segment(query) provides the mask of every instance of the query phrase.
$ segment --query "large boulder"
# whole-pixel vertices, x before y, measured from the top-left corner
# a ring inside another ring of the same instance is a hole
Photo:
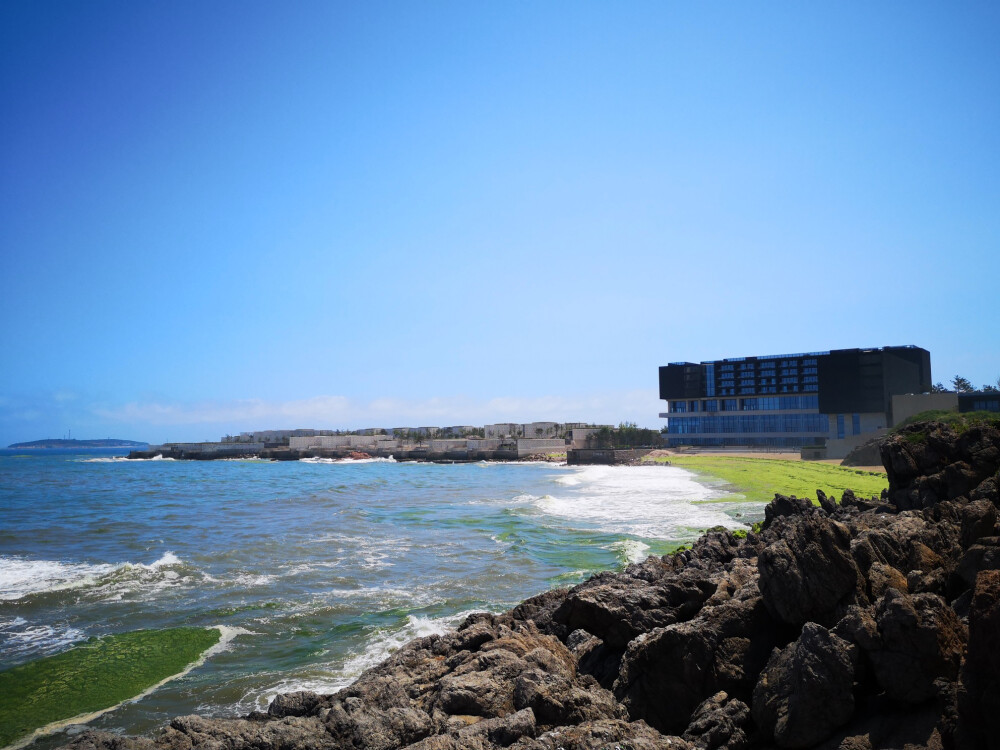
[[[615,695],[623,702],[632,718],[640,718],[666,734],[678,734],[685,730],[692,714],[701,702],[721,691],[748,703],[758,673],[764,665],[780,631],[765,607],[754,578],[729,597],[706,605],[693,620],[656,629],[631,641],[622,660],[620,675],[614,686]]]
[[[693,617],[716,588],[711,581],[696,575],[678,575],[669,580],[651,583],[641,579],[617,577],[592,585],[581,586],[571,591],[553,614],[553,620],[566,626],[569,632],[582,629],[602,639],[607,647],[621,651],[639,634]]]
[[[1000,570],[988,570],[980,573],[977,577],[969,615],[968,645],[966,658],[961,673],[961,683],[958,695],[958,704],[963,732],[971,744],[993,749],[1000,748]]]
[[[944,423],[921,423],[908,426],[888,438],[881,446],[880,451],[890,484],[888,500],[900,510],[925,508],[939,502],[969,495],[991,477],[995,477],[1000,466],[1000,422],[974,425],[960,431]]]
[[[751,744],[747,734],[750,726],[750,708],[743,702],[729,697],[723,690],[702,702],[693,713],[688,726],[682,736],[699,750],[745,750]]]
[[[759,728],[781,748],[803,748],[811,746],[829,737],[833,730],[850,719],[854,711],[853,684],[857,655],[855,646],[817,624],[807,623],[798,639],[784,649],[775,650],[759,678],[753,694],[752,714]]]
[[[784,525],[782,538],[766,547],[759,556],[760,590],[768,610],[778,621],[798,627],[809,621],[831,624],[839,607],[854,602],[859,589],[859,573],[851,554],[851,536],[848,528],[839,522],[815,515],[808,515],[793,520]]]
[[[892,588],[876,603],[875,614],[879,636],[879,644],[868,653],[873,664],[876,680],[889,697],[902,702],[916,704],[936,695],[935,679],[954,680],[958,674],[966,639],[965,627],[954,612],[940,596],[925,593],[909,596]]]

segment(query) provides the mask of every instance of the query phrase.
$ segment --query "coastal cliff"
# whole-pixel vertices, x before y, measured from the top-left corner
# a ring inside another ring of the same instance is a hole
[[[268,710],[233,719],[177,717],[155,739],[86,732],[72,741],[73,750],[283,750],[323,748],[439,750],[513,748],[528,750],[779,748],[1000,748],[1000,424],[955,427],[937,424],[911,425],[880,447],[890,486],[881,498],[863,499],[846,492],[839,503],[819,492],[817,508],[809,499],[776,496],[759,530],[742,535],[712,529],[688,549],[529,599],[504,614],[473,614],[453,633],[414,640],[336,695],[297,693],[277,697]]]

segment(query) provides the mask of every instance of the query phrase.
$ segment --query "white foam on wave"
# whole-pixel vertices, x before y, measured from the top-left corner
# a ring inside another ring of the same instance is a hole
[[[155,461],[177,461],[172,457],[164,457],[161,453],[155,456],[147,458],[130,458],[123,456],[102,457],[82,459],[73,459],[77,462],[88,463],[133,463]]]
[[[363,649],[343,660],[319,665],[302,675],[284,678],[266,688],[250,691],[237,704],[239,713],[247,713],[252,709],[263,710],[280,694],[302,691],[309,691],[321,694],[332,694],[352,684],[363,672],[380,663],[413,639],[452,631],[469,615],[480,610],[469,610],[445,617],[433,618],[410,615],[401,629],[377,631]]]
[[[307,463],[320,464],[354,465],[376,463],[397,463],[396,459],[392,456],[387,457],[374,457],[357,459],[347,458],[333,458],[311,457],[301,458],[297,460],[300,462]]]
[[[678,539],[696,535],[693,530],[719,525],[729,528],[739,528],[743,525],[725,513],[723,508],[704,501],[721,497],[720,492],[696,481],[693,474],[675,467],[657,466],[587,466],[574,468],[553,478],[553,484],[561,489],[535,499],[534,505],[546,514],[582,521],[603,531],[646,538]]]
[[[46,560],[34,560],[17,557],[0,556],[0,600],[11,601],[33,594],[77,588],[95,584],[100,577],[113,571],[116,566],[104,564],[69,563]]]
[[[638,540],[632,539],[625,539],[611,544],[608,548],[614,551],[627,563],[639,563],[646,559],[650,546]]]
[[[67,590],[85,589],[102,599],[119,600],[127,594],[141,590],[151,593],[169,587],[183,584],[200,575],[188,567],[173,553],[168,551],[152,563],[89,564],[0,556],[0,601],[11,601],[34,595]]]
[[[19,658],[30,656],[40,656],[54,653],[86,638],[85,633],[80,629],[65,625],[45,624],[32,624],[20,616],[10,619],[0,619],[0,653]]]

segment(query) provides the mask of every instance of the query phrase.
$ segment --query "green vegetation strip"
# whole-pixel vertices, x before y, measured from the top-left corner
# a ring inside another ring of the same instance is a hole
[[[93,639],[80,646],[0,672],[0,747],[4,747],[49,724],[104,710],[136,696],[170,677],[178,674],[220,640],[221,634],[217,629],[189,628],[137,631]]]
[[[743,494],[748,501],[770,502],[776,493],[810,498],[816,503],[816,490],[820,489],[839,500],[845,489],[850,489],[861,498],[877,495],[889,485],[885,474],[814,462],[759,458],[720,456],[672,456],[660,460],[671,465],[690,470],[698,474],[717,478],[731,486],[733,492]]]

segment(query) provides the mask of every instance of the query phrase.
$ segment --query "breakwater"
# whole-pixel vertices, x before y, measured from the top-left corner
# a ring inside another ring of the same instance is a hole
[[[644,560],[618,573],[601,573],[572,588],[549,590],[499,615],[471,614],[454,632],[416,639],[333,695],[301,691],[276,698],[266,710],[231,719],[179,717],[153,740],[87,732],[71,744],[78,750],[317,747],[434,750],[511,747],[543,750],[615,747],[692,749],[948,747],[962,750],[996,746],[1000,724],[1000,535],[999,530],[1000,427],[982,424],[957,433],[942,425],[913,425],[881,447],[891,487],[882,497],[858,498],[848,492],[837,501],[820,493],[817,507],[809,500],[779,496],[768,507],[760,528],[745,534],[711,529],[689,549]]]

